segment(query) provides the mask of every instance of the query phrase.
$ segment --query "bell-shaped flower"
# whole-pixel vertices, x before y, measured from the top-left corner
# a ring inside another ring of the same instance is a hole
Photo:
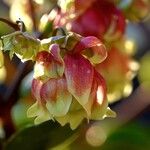
[[[106,50],[103,44],[95,37],[92,36],[90,37],[81,38],[79,42],[74,46],[70,49],[61,48],[58,44],[54,44],[50,45],[49,51],[42,51],[37,54],[35,67],[34,74],[34,79],[32,83],[32,89],[33,97],[37,100],[36,103],[31,106],[28,111],[28,117],[36,117],[35,123],[39,123],[51,119],[56,120],[62,125],[69,123],[72,129],[74,129],[81,123],[84,118],[96,120],[104,119],[107,116],[115,116],[115,113],[109,109],[106,94],[106,86],[104,78],[95,70],[94,65],[101,62],[106,58],[107,54]]]
[[[49,18],[51,22],[53,19],[53,26],[55,27],[64,26],[69,30],[77,33],[83,36],[88,36],[92,35],[97,37],[102,40],[107,41],[111,41],[115,40],[119,38],[124,34],[126,25],[125,18],[122,12],[114,3],[109,0],[90,0],[85,3],[85,1],[81,0],[68,0],[66,5],[63,5],[63,3],[64,2],[60,3],[61,10],[58,11],[54,13],[54,11],[49,14]],[[72,10],[71,12],[69,11]],[[55,18],[54,16],[55,13]]]
[[[128,55],[124,52],[115,47],[113,47],[108,50],[108,56],[106,60],[100,64],[99,64],[95,66],[97,71],[101,73],[105,77],[108,89],[107,96],[108,96],[108,100],[109,102],[113,102],[119,100],[120,98],[128,96],[132,91],[132,80],[136,73],[138,69],[138,64]]]
[[[97,37],[101,39],[102,40],[106,40],[107,42],[112,40],[120,38],[124,32],[126,27],[125,18],[122,13],[115,5],[115,4],[106,0],[100,0],[102,1],[96,0],[87,8],[86,8],[84,12],[79,15],[68,25],[71,29],[71,31],[75,32],[82,35],[83,36],[87,36],[92,35]],[[76,4],[78,1],[75,0]]]

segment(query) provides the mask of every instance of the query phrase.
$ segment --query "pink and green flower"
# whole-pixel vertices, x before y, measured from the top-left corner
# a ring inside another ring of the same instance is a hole
[[[50,119],[59,121],[58,122],[62,125],[69,123],[72,129],[75,129],[82,121],[85,117],[88,120],[100,120],[108,116],[115,116],[115,113],[109,109],[106,94],[106,84],[104,78],[95,70],[94,66],[99,63],[103,61],[107,56],[107,52],[103,44],[96,37],[90,36],[81,38],[72,48],[66,49],[60,45],[55,43],[50,45],[49,51],[42,51],[37,54],[35,67],[34,72],[34,78],[32,84],[32,92],[33,96],[36,101],[28,110],[28,117],[36,117],[35,123],[39,123]]]

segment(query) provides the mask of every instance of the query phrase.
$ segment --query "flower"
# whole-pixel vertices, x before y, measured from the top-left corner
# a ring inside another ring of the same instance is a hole
[[[124,32],[126,23],[125,24],[125,19],[121,11],[112,3],[105,0],[100,0],[102,1],[97,0],[80,15],[75,19],[72,21],[71,26],[71,30],[84,36],[87,36],[92,35],[97,37],[103,40],[115,39],[121,36]]]
[[[91,35],[95,36],[100,39],[108,42],[109,41],[115,40],[119,38],[124,34],[126,25],[125,18],[121,10],[117,8],[117,7],[114,2],[112,2],[108,0],[90,0],[86,3],[82,0],[69,0],[68,4],[65,5],[65,6],[61,3],[60,2],[61,12],[60,10],[56,13],[54,14],[58,17],[52,17],[54,13],[50,13],[49,17],[52,22],[53,19],[53,23],[54,27],[62,26],[65,25],[68,30],[75,32],[83,36],[87,36]],[[72,10],[71,12],[67,10]]]
[[[124,96],[125,97],[129,95],[132,91],[132,80],[136,73],[138,69],[138,64],[128,55],[117,48],[113,46],[108,51],[108,56],[106,60],[100,64],[99,64],[95,66],[97,71],[101,73],[105,78],[107,83],[108,91],[107,93],[108,99],[109,102],[113,102],[118,100],[122,97]]]
[[[94,65],[101,62],[106,58],[107,54],[106,50],[104,46],[96,37],[91,36],[87,37],[80,38],[80,41],[71,48],[67,49],[55,43],[50,45],[49,51],[42,51],[37,54],[35,67],[34,78],[32,84],[32,91],[33,97],[37,100],[36,103],[31,106],[28,111],[28,117],[36,117],[35,123],[39,123],[50,119],[58,121],[61,125],[65,125],[66,123],[70,123],[71,128],[74,129],[79,125],[84,118],[98,120],[105,118],[107,116],[113,116],[116,114],[109,109],[106,96],[106,86],[104,78],[95,70]]]

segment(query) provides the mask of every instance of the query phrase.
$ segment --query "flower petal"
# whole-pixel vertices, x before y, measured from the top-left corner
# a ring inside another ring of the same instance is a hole
[[[89,37],[85,37],[81,39],[79,43],[75,46],[74,51],[75,53],[79,53],[83,51],[85,52],[84,53],[84,54],[92,63],[97,64],[103,61],[104,61],[107,56],[107,52],[105,47],[99,39],[93,36],[87,36]],[[83,50],[85,50],[87,51],[85,51]],[[87,50],[88,49],[88,52]]]
[[[60,49],[58,44],[52,44],[49,49],[50,49],[50,51],[55,61],[58,61],[56,62],[57,66],[57,72],[59,76],[62,76],[64,72],[64,62],[60,54]]]
[[[27,111],[27,116],[30,117],[35,117],[39,114],[37,113],[39,108],[38,106],[38,102],[36,101]]]
[[[93,68],[89,61],[79,54],[76,54],[72,55],[66,55],[64,59],[65,63],[65,73],[68,89],[71,94],[76,98],[79,103],[83,106],[88,102],[91,90],[93,79]]]
[[[115,112],[108,107],[107,106],[107,110],[105,115],[103,116],[106,117],[114,117],[112,118],[116,117],[116,112]]]
[[[50,113],[51,114],[55,116],[64,116],[68,111],[70,107],[72,100],[72,96],[67,90],[67,84],[65,79],[64,78],[61,78],[57,79],[51,79],[45,83],[42,87],[41,92],[41,96],[44,101],[46,101],[46,106],[48,110]]]
[[[43,84],[43,82],[41,80],[33,79],[32,83],[32,87],[31,91],[32,89],[32,94],[36,100],[40,101],[41,100],[40,93],[41,88]]]
[[[83,108],[74,97],[72,100],[72,101],[69,111],[64,117],[56,117],[56,120],[63,126],[68,123],[69,123],[72,130],[76,128],[77,128],[82,121],[83,119],[87,117],[87,115],[84,109]]]
[[[51,117],[50,115],[46,109],[44,109],[44,108],[38,101],[32,105],[27,111],[27,116],[30,117],[36,117],[35,122],[34,120],[35,124],[38,124],[48,120],[52,119],[52,115]]]
[[[86,116],[86,114],[84,110],[82,108],[82,110],[71,112],[70,112],[63,117],[56,117],[56,120],[63,126],[68,123],[69,123],[72,130],[76,129],[82,121]]]
[[[97,87],[96,92],[96,98],[94,103],[92,109],[91,119],[98,120],[103,119],[105,114],[106,114],[108,104],[106,96],[106,85],[105,81],[101,75],[97,72],[95,70],[94,77],[95,82],[94,85],[95,83]]]
[[[45,79],[46,78],[55,78],[59,76],[62,76],[64,72],[64,65],[63,60],[59,60],[58,61],[58,57],[54,56],[50,53],[46,51],[43,51],[39,52],[36,58],[37,61],[34,68],[34,78],[36,78],[40,77]],[[56,51],[55,54],[56,56]],[[61,61],[61,63],[59,62]]]

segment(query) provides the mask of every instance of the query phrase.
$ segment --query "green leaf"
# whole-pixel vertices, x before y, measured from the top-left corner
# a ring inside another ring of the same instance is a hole
[[[26,150],[45,150],[50,149],[62,144],[64,142],[69,138],[75,133],[76,133],[76,130],[72,131],[69,126],[62,127],[58,125],[58,124],[51,121],[52,122],[48,121],[36,126],[27,127],[19,132],[11,138],[8,141],[5,146],[5,150]]]

